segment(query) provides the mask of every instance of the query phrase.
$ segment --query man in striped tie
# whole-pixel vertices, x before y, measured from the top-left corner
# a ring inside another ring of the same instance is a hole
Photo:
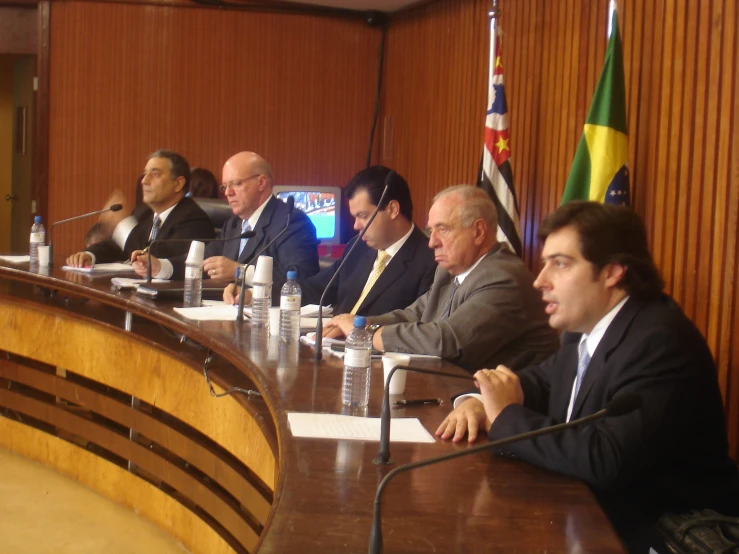
[[[715,365],[704,338],[670,297],[662,293],[663,283],[648,250],[646,230],[638,215],[629,208],[589,202],[572,202],[559,208],[542,223],[538,235],[545,241],[542,256],[543,267],[534,285],[542,294],[551,327],[564,331],[561,349],[545,362],[516,373],[503,366],[475,373],[481,394],[456,397],[454,410],[437,430],[437,435],[459,441],[466,435],[473,442],[483,429],[492,441],[600,412],[614,397],[633,392],[642,397],[643,406],[636,412],[505,446],[505,453],[545,468],[584,480],[591,488],[631,552],[647,553],[654,544],[651,526],[665,511],[681,512],[709,507],[732,515],[739,511],[739,481],[736,464],[729,458],[724,414]]]

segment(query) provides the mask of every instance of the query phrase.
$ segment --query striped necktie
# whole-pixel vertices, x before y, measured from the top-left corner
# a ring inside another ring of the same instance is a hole
[[[576,400],[585,374],[588,368],[591,358],[588,352],[587,346],[584,341],[581,345],[581,351],[579,357],[575,387],[575,391],[574,398]]]
[[[247,231],[251,231],[251,227],[248,220],[244,219],[243,221],[242,219],[242,231],[241,229],[242,234]],[[242,238],[240,242],[240,243],[239,258],[243,252],[248,240],[247,238]]]
[[[384,250],[378,250],[376,261],[366,284],[358,300],[352,309],[350,313],[355,314],[387,265],[391,258],[391,256]]]
[[[161,225],[161,221],[159,215],[155,214],[153,218],[153,222],[152,227],[150,234],[149,241],[150,243],[156,239]]]

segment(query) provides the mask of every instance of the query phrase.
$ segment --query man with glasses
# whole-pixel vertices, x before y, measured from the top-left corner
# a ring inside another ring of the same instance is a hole
[[[92,266],[99,263],[136,259],[144,248],[154,239],[208,239],[214,236],[212,224],[206,213],[190,198],[185,197],[190,182],[190,168],[186,159],[177,153],[167,150],[157,150],[148,157],[141,182],[144,203],[152,210],[135,210],[133,215],[116,222],[112,237],[89,245],[87,250],[71,255],[65,263],[74,267]],[[165,256],[175,256],[188,252],[189,243],[172,242],[155,244],[155,253]]]
[[[221,188],[234,214],[224,225],[218,238],[236,238],[246,231],[253,230],[256,234],[253,238],[208,243],[205,250],[204,276],[216,279],[232,280],[239,265],[247,262],[285,228],[288,212],[287,205],[272,194],[273,179],[270,166],[261,156],[252,152],[241,152],[231,157],[223,167]],[[295,269],[300,277],[309,277],[319,271],[316,231],[312,223],[304,213],[295,209],[292,213],[288,230],[262,254],[273,257],[273,303],[278,303],[281,288],[285,282],[288,269]],[[184,255],[168,259],[151,258],[152,272],[158,278],[184,279]],[[137,272],[142,275],[146,273],[145,262],[136,265]],[[246,281],[251,285],[252,265],[246,276]]]

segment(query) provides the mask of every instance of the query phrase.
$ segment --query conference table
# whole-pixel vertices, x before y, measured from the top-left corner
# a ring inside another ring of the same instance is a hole
[[[377,441],[294,438],[287,419],[290,412],[325,413],[380,417],[383,380],[381,362],[373,361],[370,403],[365,412],[349,411],[341,405],[342,360],[329,355],[316,362],[310,345],[284,343],[246,321],[191,321],[173,311],[182,301],[156,301],[111,286],[111,275],[95,276],[61,270],[61,258],[52,269],[0,261],[0,446],[41,462],[95,490],[158,525],[192,552],[328,553],[367,552],[375,492],[380,480],[397,465],[468,448],[467,442],[391,443],[392,465],[376,465]],[[564,552],[624,552],[623,546],[588,488],[581,482],[485,451],[398,475],[386,489],[381,506],[385,553]],[[444,404],[392,409],[392,418],[416,417],[432,435],[450,409],[450,397],[470,386],[462,380],[410,372],[403,398],[443,398]],[[440,360],[419,360],[412,365],[464,376],[462,369]],[[214,396],[236,386],[232,394]]]

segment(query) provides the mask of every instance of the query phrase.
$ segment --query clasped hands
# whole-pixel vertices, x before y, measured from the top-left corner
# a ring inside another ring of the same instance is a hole
[[[482,401],[472,396],[465,399],[448,415],[436,431],[436,435],[444,439],[452,438],[453,442],[460,442],[466,434],[469,442],[475,442],[481,429],[487,433],[495,420],[506,407],[512,404],[522,405],[524,397],[518,376],[512,370],[500,364],[495,370],[483,369],[475,372],[476,387],[480,390]]]

